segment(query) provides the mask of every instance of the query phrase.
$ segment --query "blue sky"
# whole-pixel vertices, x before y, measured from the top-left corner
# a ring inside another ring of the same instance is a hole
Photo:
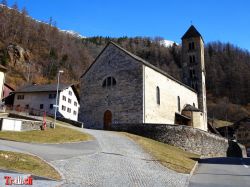
[[[98,35],[115,37],[124,36],[147,36],[151,37],[160,36],[178,43],[181,43],[181,37],[188,28],[192,22],[203,36],[205,42],[215,41],[219,40],[223,42],[230,42],[242,48],[250,50],[250,0],[207,0],[205,1],[199,0],[111,0],[22,0],[7,0],[10,6],[16,1],[20,9],[25,6],[31,16],[36,19],[43,21],[47,21],[51,16],[56,22],[58,27],[65,30],[73,30],[84,36],[94,36]]]

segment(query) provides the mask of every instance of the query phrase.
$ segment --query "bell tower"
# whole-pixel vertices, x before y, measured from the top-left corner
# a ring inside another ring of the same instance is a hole
[[[181,39],[182,39],[182,59],[183,77],[183,82],[193,88],[197,92],[198,96],[198,107],[203,113],[203,124],[201,124],[203,130],[207,131],[207,112],[206,95],[205,74],[204,52],[204,43],[203,39],[201,35],[193,25],[191,25],[189,29],[186,32]]]

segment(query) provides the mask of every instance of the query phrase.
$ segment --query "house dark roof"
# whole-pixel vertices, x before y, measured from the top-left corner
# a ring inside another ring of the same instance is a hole
[[[25,86],[11,93],[22,93],[45,92],[56,92],[57,88],[57,84],[48,84],[44,85],[31,85]],[[58,92],[59,90],[59,92],[63,90],[69,88],[67,87],[72,87],[72,88],[74,92],[76,97],[77,97],[78,101],[80,101],[80,98],[77,90],[74,84],[64,84],[60,83],[59,86]]]
[[[188,105],[185,106],[183,110],[184,111],[190,111],[201,112],[199,109],[193,106],[188,104]]]
[[[192,38],[197,37],[201,37],[203,41],[203,39],[201,35],[193,25],[192,24],[182,37],[181,39],[183,40],[184,39]]]
[[[20,93],[37,92],[47,92],[56,91],[57,89],[57,84],[48,84],[44,85],[31,85],[25,86],[21,88],[16,90],[14,93]],[[66,84],[59,84],[59,89],[57,90],[61,91],[71,86],[72,85]]]
[[[184,86],[192,91],[196,93],[196,91],[192,88],[180,81],[176,79],[164,71],[160,69],[143,59],[137,56],[132,53],[121,47],[115,43],[111,41],[104,47],[104,48],[101,52],[96,58],[94,61],[89,67],[81,76],[82,77],[87,73],[92,66],[97,60],[100,56],[105,50],[109,45],[113,45],[133,58],[137,61],[151,68],[167,77]]]

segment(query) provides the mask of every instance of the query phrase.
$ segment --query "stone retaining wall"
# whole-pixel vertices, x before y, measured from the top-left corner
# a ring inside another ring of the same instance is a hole
[[[41,130],[41,125],[42,127],[43,123],[44,122],[40,121],[24,120],[23,120],[22,121],[21,131],[37,130]]]
[[[123,131],[139,135],[146,137],[165,143],[175,146],[187,151],[201,155],[207,157],[226,157],[228,148],[228,140],[224,138],[204,131],[187,126],[179,125],[155,124],[112,124],[112,130],[119,131]]]

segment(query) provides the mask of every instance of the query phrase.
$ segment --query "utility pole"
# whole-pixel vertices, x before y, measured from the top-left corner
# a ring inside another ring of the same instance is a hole
[[[61,73],[65,72],[63,70],[59,70],[58,75],[57,85],[56,100],[56,105],[54,105],[55,109],[54,119],[54,123],[53,127],[54,129],[56,125],[56,121],[58,106],[58,95],[59,85],[60,73]]]
[[[28,66],[28,78],[27,79],[29,83],[30,81],[30,67],[31,65],[29,61]]]

